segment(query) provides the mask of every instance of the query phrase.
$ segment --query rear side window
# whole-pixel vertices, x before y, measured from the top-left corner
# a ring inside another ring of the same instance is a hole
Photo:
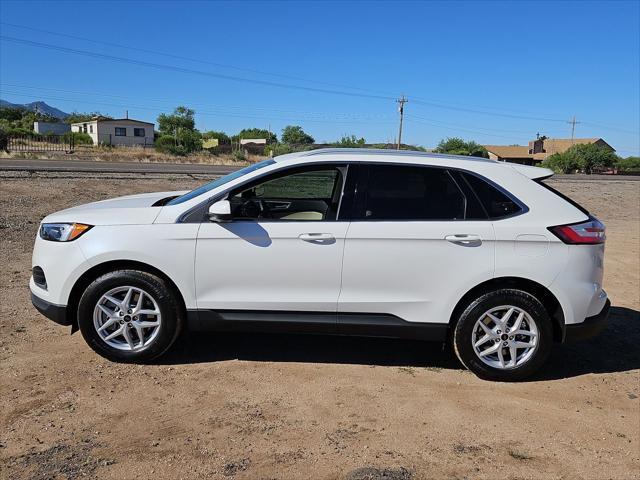
[[[461,175],[478,199],[490,219],[499,219],[519,213],[522,209],[520,205],[513,199],[490,183],[472,174],[462,172]]]
[[[464,196],[447,170],[438,168],[418,167],[399,165],[370,165],[367,186],[361,206],[361,218],[365,220],[453,220],[464,219],[466,202]]]

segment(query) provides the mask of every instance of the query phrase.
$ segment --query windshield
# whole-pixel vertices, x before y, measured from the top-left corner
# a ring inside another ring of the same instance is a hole
[[[212,190],[249,173],[275,163],[273,159],[268,159],[246,167],[219,178],[187,193],[181,196],[174,198],[165,205],[174,205],[182,203]]]

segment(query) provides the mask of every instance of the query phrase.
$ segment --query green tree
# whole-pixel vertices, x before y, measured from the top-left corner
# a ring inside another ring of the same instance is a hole
[[[593,143],[589,144],[575,144],[565,152],[576,157],[581,170],[588,174],[592,173],[592,170],[608,168],[613,166],[619,158],[614,152],[607,148],[606,148]]]
[[[444,139],[440,141],[437,147],[434,151],[437,153],[442,153],[456,155],[471,156],[488,158],[488,153],[485,148],[474,141],[466,141],[457,137],[449,137],[451,138]]]
[[[108,119],[112,119],[113,117],[106,115],[102,114],[99,112],[77,112],[75,111],[70,114],[64,120],[65,123],[70,124],[74,123],[87,122],[92,120],[96,118]]]
[[[155,144],[156,150],[179,155],[185,155],[202,149],[201,133],[195,129],[195,111],[182,105],[174,109],[173,114],[160,114],[157,119],[159,128],[160,135]]]
[[[173,114],[160,114],[157,119],[159,131],[163,135],[171,135],[175,136],[179,131],[184,130],[195,131],[195,111],[183,106],[179,106],[174,110]]]
[[[312,136],[308,134],[299,126],[290,125],[285,127],[282,131],[281,139],[283,143],[288,144],[313,144],[315,140]]]
[[[242,129],[238,134],[233,136],[232,138],[234,142],[238,142],[241,139],[266,139],[267,143],[269,144],[278,142],[277,136],[273,133],[268,131],[268,130],[256,128]]]
[[[615,165],[618,170],[625,171],[631,171],[640,172],[640,157],[635,156],[631,156],[623,159],[619,158]]]
[[[4,107],[0,109],[0,126],[9,134],[34,135],[33,129],[35,121],[39,121],[53,123],[58,123],[59,119],[50,115],[29,110],[22,108]]]

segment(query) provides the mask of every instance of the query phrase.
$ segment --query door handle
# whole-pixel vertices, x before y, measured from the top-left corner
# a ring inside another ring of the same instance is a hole
[[[329,233],[304,233],[300,234],[298,238],[304,241],[316,243],[325,243],[335,241],[335,237]]]
[[[478,246],[482,244],[482,240],[480,236],[475,234],[455,234],[453,235],[449,235],[445,236],[445,240],[454,244],[462,246]]]

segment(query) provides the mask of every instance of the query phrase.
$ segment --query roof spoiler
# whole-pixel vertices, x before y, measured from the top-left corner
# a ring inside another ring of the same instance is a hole
[[[533,180],[543,180],[550,177],[554,175],[553,171],[547,168],[543,168],[531,166],[516,164],[510,164],[511,167],[523,175]]]

